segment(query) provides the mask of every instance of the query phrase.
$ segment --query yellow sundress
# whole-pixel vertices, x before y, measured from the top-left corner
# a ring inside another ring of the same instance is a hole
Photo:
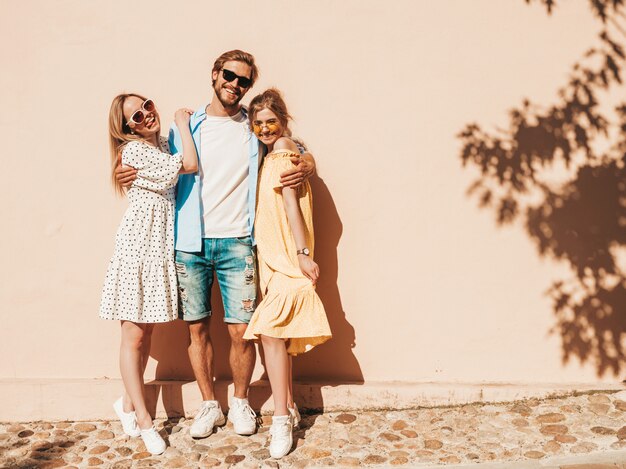
[[[243,338],[251,340],[258,339],[261,334],[271,337],[289,339],[287,351],[290,355],[296,355],[307,351],[331,338],[331,332],[323,305],[310,280],[304,276],[299,267],[296,243],[292,234],[283,202],[280,180],[280,174],[294,166],[289,158],[300,156],[288,150],[277,150],[266,156],[260,173],[255,224],[255,235],[257,246],[259,281],[262,300],[258,305]],[[312,258],[314,251],[314,238],[312,216],[312,201],[311,190],[308,180],[298,188],[297,195],[306,230],[306,243]]]

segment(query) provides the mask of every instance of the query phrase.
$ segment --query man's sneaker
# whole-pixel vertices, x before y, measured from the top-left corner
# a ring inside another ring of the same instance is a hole
[[[256,415],[250,406],[247,399],[241,399],[233,397],[228,414],[228,419],[233,425],[235,433],[242,435],[251,435],[255,433],[256,429]]]
[[[154,455],[158,455],[163,453],[166,449],[166,443],[157,431],[153,425],[150,429],[140,431],[141,437],[146,447],[147,451]]]
[[[295,407],[291,408],[288,407],[288,410],[291,415],[294,429],[299,428],[301,420],[301,418],[297,405],[294,401],[294,406]]]
[[[223,426],[226,422],[225,418],[218,401],[203,401],[200,409],[195,417],[194,421],[190,429],[190,435],[195,438],[203,438],[211,435],[215,426]]]
[[[278,459],[288,454],[291,449],[293,443],[292,432],[292,418],[290,414],[285,416],[274,416],[272,420],[272,424],[269,431],[271,436],[271,439],[269,447],[270,457]]]
[[[125,434],[132,437],[136,437],[140,435],[141,431],[137,424],[136,415],[134,411],[126,413],[123,409],[123,397],[121,397],[112,405],[122,425],[123,430]]]

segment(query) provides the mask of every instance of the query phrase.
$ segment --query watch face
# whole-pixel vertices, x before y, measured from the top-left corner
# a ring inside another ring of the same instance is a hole
[[[310,252],[308,248],[304,248],[303,251],[304,254],[308,256],[310,253]]]

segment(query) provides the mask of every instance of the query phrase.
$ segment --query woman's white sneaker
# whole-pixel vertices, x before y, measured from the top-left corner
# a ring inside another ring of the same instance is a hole
[[[129,436],[134,437],[140,436],[141,432],[137,424],[136,416],[134,411],[126,413],[123,409],[123,397],[121,397],[112,405],[122,425],[123,430],[125,434]]]
[[[256,415],[250,406],[247,399],[241,399],[233,397],[228,414],[228,419],[233,425],[235,433],[242,435],[251,435],[255,433],[256,429]]]
[[[274,416],[272,419],[272,424],[269,431],[271,436],[271,439],[269,447],[270,457],[278,459],[288,454],[291,449],[293,443],[292,428],[293,427],[291,414],[283,416]]]
[[[190,429],[190,435],[195,438],[203,438],[212,434],[214,427],[224,425],[226,422],[225,418],[218,401],[212,400],[214,401],[203,401],[199,411],[196,415],[193,423]]]
[[[290,409],[288,406],[288,410],[291,415],[293,424],[293,428],[296,429],[300,427],[301,418],[297,405],[294,401],[294,407]]]
[[[166,449],[166,443],[157,431],[153,425],[150,429],[145,430],[141,430],[141,437],[146,447],[147,451],[154,455],[158,455],[163,453]]]

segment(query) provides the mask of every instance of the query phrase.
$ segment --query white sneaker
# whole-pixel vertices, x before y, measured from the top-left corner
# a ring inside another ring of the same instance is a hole
[[[157,431],[154,425],[149,429],[145,430],[141,430],[141,437],[145,444],[147,451],[154,455],[158,455],[163,453],[166,449],[166,443]]]
[[[140,435],[141,431],[138,426],[137,423],[136,415],[134,411],[128,413],[124,412],[123,407],[123,397],[121,397],[116,401],[114,402],[113,407],[122,425],[123,430],[125,434],[132,437],[136,437]]]
[[[242,435],[251,435],[255,433],[256,429],[256,414],[251,408],[247,399],[241,399],[233,397],[228,414],[228,419],[233,425],[235,433]]]
[[[299,428],[301,420],[301,418],[297,405],[294,401],[294,407],[290,409],[288,406],[288,410],[291,415],[293,424],[293,428]]]
[[[194,421],[190,429],[190,435],[195,438],[202,438],[207,437],[212,434],[215,426],[223,426],[226,422],[225,418],[218,401],[203,401],[200,409],[195,417]]]
[[[287,415],[285,416],[274,416],[272,419],[272,424],[269,431],[271,436],[271,439],[269,447],[270,457],[278,459],[288,454],[291,449],[293,443],[292,430],[293,425],[291,415]]]

